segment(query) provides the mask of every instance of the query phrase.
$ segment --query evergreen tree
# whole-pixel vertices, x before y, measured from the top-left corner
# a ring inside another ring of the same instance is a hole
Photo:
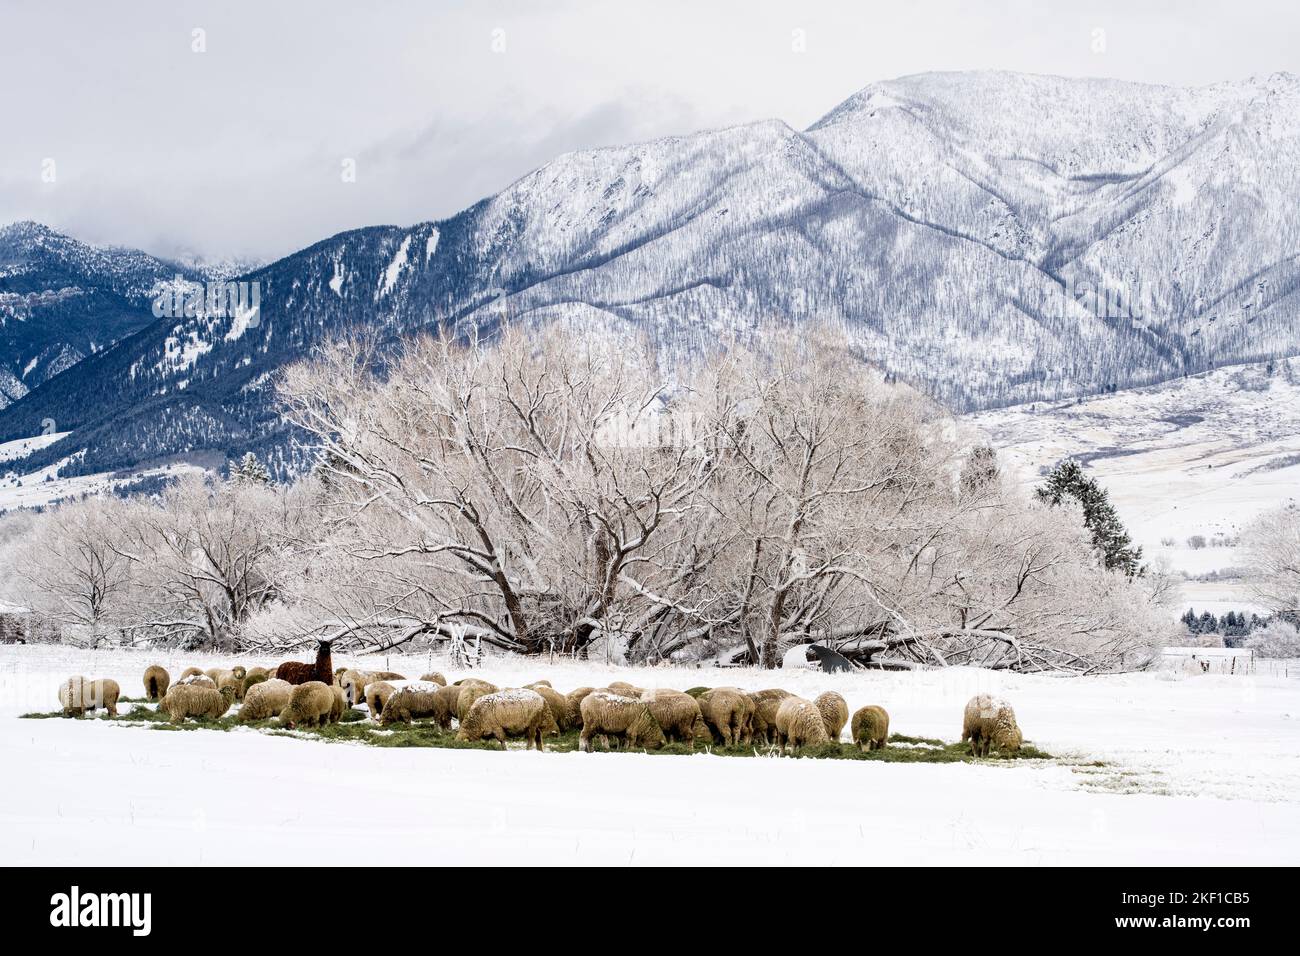
[[[1131,577],[1142,573],[1141,557],[1142,549],[1134,546],[1106,492],[1095,480],[1085,475],[1077,461],[1071,459],[1059,463],[1048,473],[1045,485],[1036,491],[1038,498],[1054,506],[1060,505],[1067,496],[1081,503],[1085,525],[1091,533],[1094,545],[1098,550],[1107,569],[1121,571]]]
[[[238,463],[232,461],[228,467],[230,481],[252,484],[269,484],[270,476],[268,471],[252,452],[247,452]]]

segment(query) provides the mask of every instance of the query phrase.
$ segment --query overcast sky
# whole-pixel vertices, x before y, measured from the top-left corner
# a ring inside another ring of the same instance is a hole
[[[1007,0],[951,2],[683,0],[409,2],[104,0],[0,0],[0,222],[34,218],[90,241],[138,246],[156,253],[277,257],[346,228],[442,218],[491,193],[561,152],[773,117],[803,128],[869,82],[930,70],[1000,69],[1195,86],[1283,70],[1300,73],[1300,5],[1291,0],[1085,0],[1070,4]],[[355,160],[355,182],[342,181],[346,159]]]

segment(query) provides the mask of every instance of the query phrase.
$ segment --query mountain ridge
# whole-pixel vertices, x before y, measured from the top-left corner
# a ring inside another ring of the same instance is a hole
[[[203,317],[152,322],[48,379],[0,414],[0,440],[19,437],[46,417],[70,424],[74,433],[41,456],[85,452],[76,467],[129,467],[132,461],[206,448],[267,447],[281,470],[299,469],[305,460],[277,419],[268,385],[275,370],[335,334],[359,326],[391,339],[428,327],[467,332],[502,322],[597,317],[647,334],[669,356],[689,354],[727,331],[751,329],[772,316],[844,322],[873,360],[959,411],[1090,394],[1300,352],[1300,229],[1292,211],[1300,194],[1300,80],[1288,73],[1196,88],[1000,73],[920,74],[865,86],[801,132],[776,119],[561,155],[452,217],[410,226],[372,226],[339,233],[241,276],[262,285],[262,322],[239,332]],[[1113,316],[1067,290],[1132,293],[1150,286],[1155,315]],[[91,410],[77,396],[88,391],[104,400]]]

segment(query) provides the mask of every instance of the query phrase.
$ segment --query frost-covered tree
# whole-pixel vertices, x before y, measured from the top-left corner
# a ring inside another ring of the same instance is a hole
[[[1300,630],[1280,619],[1274,619],[1266,625],[1254,631],[1245,641],[1244,646],[1253,651],[1260,657],[1289,659],[1300,658]]]
[[[992,486],[999,476],[999,470],[996,451],[988,445],[982,444],[973,448],[967,457],[961,472],[961,489],[963,494],[969,497],[978,495]]]
[[[1275,613],[1287,615],[1300,615],[1300,507],[1289,505],[1263,515],[1250,526],[1243,536],[1243,546],[1250,583],[1255,596]]]
[[[130,611],[129,597],[136,580],[136,566],[121,550],[126,538],[128,505],[114,497],[90,498],[61,504],[33,522],[33,531],[11,555],[12,565],[23,601],[38,616],[56,625],[67,638],[90,644],[109,638],[129,619]]]
[[[286,495],[268,486],[238,481],[222,482],[191,475],[170,487],[157,500],[132,500],[125,520],[126,536],[119,548],[135,567],[136,588],[130,625],[140,633],[199,646],[234,647],[241,627],[253,613],[278,597],[286,567],[285,554],[302,541],[301,523],[308,515],[289,506]]]
[[[268,484],[270,480],[270,474],[266,467],[259,460],[252,451],[246,453],[238,462],[231,461],[228,466],[228,476],[231,481],[253,484]]]
[[[533,338],[525,331],[509,331],[489,348],[469,347],[444,339],[416,339],[379,379],[365,350],[345,342],[286,375],[286,390],[292,419],[319,439],[323,451],[315,472],[328,492],[346,555],[369,566],[360,579],[376,615],[437,631],[456,622],[489,641],[517,651],[583,647],[617,619],[625,627],[636,614],[622,612],[627,601],[645,605],[660,581],[682,572],[659,563],[670,552],[694,495],[707,476],[707,461],[695,452],[700,442],[646,442],[647,425],[665,394],[665,383],[606,344],[582,342],[556,331]]]

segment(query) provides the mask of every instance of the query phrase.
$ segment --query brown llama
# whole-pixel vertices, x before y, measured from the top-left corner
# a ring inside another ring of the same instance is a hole
[[[276,676],[292,685],[298,685],[315,680],[331,686],[333,679],[333,670],[330,641],[318,641],[318,648],[315,662],[311,664],[295,661],[288,661],[280,664],[276,671]]]

